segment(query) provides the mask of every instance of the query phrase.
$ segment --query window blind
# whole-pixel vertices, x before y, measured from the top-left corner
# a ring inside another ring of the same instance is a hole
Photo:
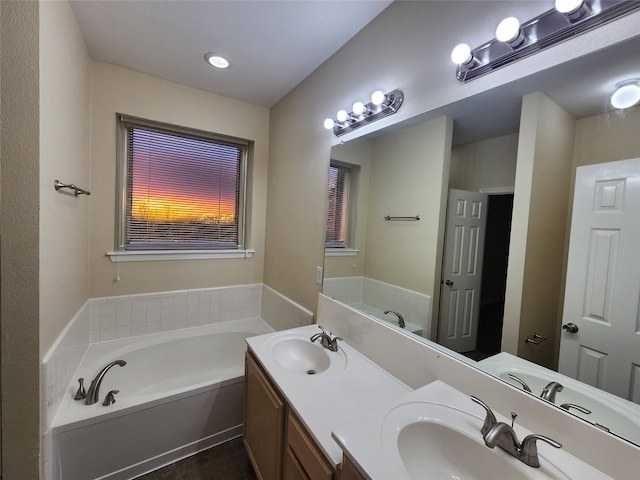
[[[246,146],[133,125],[126,123],[126,174],[124,244],[124,249],[235,249],[241,247],[241,205],[243,160],[246,153]]]
[[[325,246],[335,248],[346,247],[346,240],[349,180],[350,171],[348,167],[331,164],[329,171],[328,194],[328,209]]]

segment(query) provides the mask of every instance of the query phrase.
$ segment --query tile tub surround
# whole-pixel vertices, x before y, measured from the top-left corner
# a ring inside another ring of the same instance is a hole
[[[474,395],[484,400],[495,411],[508,418],[512,410],[519,414],[517,422],[525,428],[550,437],[560,442],[567,452],[611,477],[618,479],[635,479],[640,468],[640,448],[579,419],[481,371],[467,362],[459,360],[437,348],[375,320],[325,296],[320,293],[317,312],[317,322],[335,334],[344,338],[351,346],[409,386],[416,389],[439,379],[467,395]]]
[[[350,277],[325,278],[323,284],[324,294],[330,297],[385,320],[383,312],[389,309],[399,311],[407,323],[412,324],[419,330],[430,332],[430,319],[431,299],[429,295],[423,294],[363,276]],[[387,320],[395,322],[395,315]]]
[[[40,371],[42,399],[41,412],[41,421],[43,436],[43,457],[45,476],[50,469],[50,424],[75,377],[76,370],[89,345],[106,341],[150,334],[162,331],[175,330],[245,318],[262,317],[276,330],[309,324],[313,321],[313,314],[264,284],[246,285],[97,298],[88,300],[70,321],[42,361]]]

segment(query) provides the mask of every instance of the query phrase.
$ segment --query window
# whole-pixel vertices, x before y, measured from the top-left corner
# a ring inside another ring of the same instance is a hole
[[[243,248],[243,235],[245,175],[248,143],[200,131],[171,126],[119,115],[119,186],[118,251],[191,250],[235,250]]]
[[[328,195],[328,213],[327,218],[325,248],[343,248],[347,247],[347,234],[348,230],[347,226],[349,206],[349,188],[351,181],[351,171],[349,167],[342,165],[331,163],[329,170]]]

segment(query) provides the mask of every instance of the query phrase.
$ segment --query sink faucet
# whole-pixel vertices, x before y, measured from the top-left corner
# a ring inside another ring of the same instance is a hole
[[[497,446],[519,460],[529,466],[536,468],[540,466],[537,450],[537,441],[541,440],[551,445],[556,448],[562,448],[561,444],[550,438],[537,434],[530,434],[520,443],[513,428],[513,421],[511,426],[503,422],[497,422],[495,415],[489,407],[481,400],[471,395],[471,400],[480,405],[486,410],[486,416],[481,431],[486,446],[493,448]],[[515,422],[516,414],[512,413],[512,420]]]
[[[398,323],[400,327],[401,328],[405,328],[405,322],[401,314],[398,312],[394,310],[388,310],[384,311],[385,316],[386,315],[390,313],[391,313],[395,314],[398,318]]]
[[[87,392],[86,396],[85,405],[91,405],[98,402],[99,398],[99,389],[102,381],[105,375],[109,369],[115,365],[123,366],[127,363],[123,360],[117,360],[110,363],[103,368],[99,372],[91,382],[90,386]]]
[[[340,337],[334,337],[331,333],[327,333],[327,332],[322,326],[318,325],[321,331],[321,332],[314,335],[309,339],[312,343],[319,339],[322,346],[328,349],[333,352],[338,352],[337,340],[344,340]]]
[[[539,397],[550,402],[555,403],[556,392],[561,392],[564,388],[562,384],[557,382],[553,381],[547,384]]]

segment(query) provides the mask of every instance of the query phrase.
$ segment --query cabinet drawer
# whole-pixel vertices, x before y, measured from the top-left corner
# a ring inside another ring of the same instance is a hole
[[[334,469],[316,445],[314,441],[301,422],[292,412],[289,412],[287,423],[287,442],[288,446],[287,450],[290,450],[294,458],[299,464],[308,478],[315,480],[330,480],[334,478]]]
[[[284,455],[283,462],[283,480],[310,480],[303,468],[300,464],[290,448],[286,448]]]

